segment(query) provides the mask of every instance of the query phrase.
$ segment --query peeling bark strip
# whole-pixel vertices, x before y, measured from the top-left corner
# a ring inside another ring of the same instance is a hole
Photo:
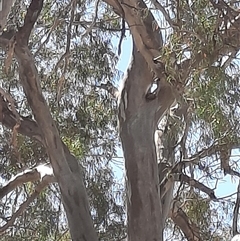
[[[29,36],[42,8],[43,2],[42,0],[32,0],[27,12],[23,26],[16,35],[15,55],[19,64],[19,70],[20,80],[27,98],[29,104],[31,108],[37,123],[37,125],[40,129],[42,138],[48,154],[52,167],[60,188],[72,238],[75,241],[92,241],[97,240],[97,236],[94,230],[89,210],[89,206],[86,191],[83,182],[83,178],[80,166],[78,165],[77,161],[70,153],[66,146],[64,146],[61,140],[57,129],[46,102],[43,96],[40,81],[34,59],[28,47]]]

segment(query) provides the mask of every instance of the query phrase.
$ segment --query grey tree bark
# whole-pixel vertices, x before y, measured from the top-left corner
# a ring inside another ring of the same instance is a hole
[[[10,12],[12,6],[15,1],[16,0],[0,0],[0,31],[2,31],[6,25],[7,21],[7,18]]]
[[[159,55],[159,51],[162,46],[162,38],[158,31],[152,31],[154,19],[151,13],[146,14],[147,7],[143,1],[131,0],[131,2],[124,0],[121,6],[117,1],[105,0],[124,16],[130,27],[134,40],[133,60],[128,72],[121,95],[119,111],[120,134],[126,163],[128,197],[127,201],[128,223],[128,241],[163,241],[163,227],[166,214],[164,216],[160,199],[161,195],[159,188],[159,172],[161,179],[164,174],[163,170],[158,171],[154,134],[159,121],[174,101],[175,97],[173,87],[167,82],[164,72],[164,66],[160,63],[156,64],[153,59]],[[63,144],[42,93],[40,82],[32,54],[28,48],[28,40],[32,29],[42,8],[43,0],[32,0],[23,26],[16,35],[15,54],[19,64],[20,79],[40,131],[41,139],[46,148],[58,183],[60,187],[64,205],[68,219],[71,234],[73,241],[93,241],[97,239],[90,216],[86,192],[83,183],[81,170],[75,158],[70,154],[68,149]],[[146,99],[146,95],[155,77],[161,78],[153,100]],[[2,38],[0,43],[6,46],[7,40]]]
[[[171,97],[171,89],[161,86],[159,92],[159,97],[152,101],[146,100],[146,93],[149,87],[149,82],[145,80],[152,80],[154,76],[151,72],[144,58],[137,50],[134,45],[133,52],[133,59],[127,75],[121,95],[119,110],[120,134],[122,142],[125,161],[127,181],[127,202],[128,224],[128,241],[136,240],[140,241],[151,240],[163,241],[163,233],[164,221],[162,208],[159,193],[159,184],[157,158],[154,137],[155,131],[159,120],[175,99]],[[160,99],[165,100],[160,109],[158,104]]]
[[[120,6],[119,1],[109,0],[104,0],[114,8],[117,13],[124,17],[127,22],[133,37],[133,59],[123,86],[119,109],[119,117],[120,135],[124,153],[127,181],[127,191],[128,241],[163,241],[163,235],[164,221],[168,212],[165,210],[163,215],[162,204],[160,201],[160,195],[158,169],[154,137],[155,131],[160,120],[173,103],[176,97],[174,86],[167,81],[164,71],[164,66],[160,63],[156,64],[153,59],[157,57],[162,46],[162,37],[159,31],[153,31],[154,18],[143,1],[131,0],[132,1],[123,0]],[[146,98],[146,94],[152,84],[155,77],[159,78],[159,85],[154,98],[150,100]],[[161,180],[164,174],[164,170],[159,170]],[[163,206],[166,207],[171,205]]]
[[[67,147],[62,142],[55,124],[43,95],[40,84],[40,80],[33,56],[28,47],[28,41],[33,27],[41,11],[43,4],[43,0],[32,0],[25,18],[23,27],[15,34],[15,38],[10,41],[15,41],[14,48],[14,52],[19,65],[19,77],[29,104],[32,110],[41,137],[38,138],[46,148],[54,173],[60,188],[63,202],[67,217],[71,235],[73,241],[92,241],[97,240],[97,236],[93,226],[93,224],[90,213],[88,200],[83,180],[82,171],[77,160],[70,153]],[[3,47],[6,47],[9,43],[9,39],[2,39],[0,42]]]
[[[143,0],[103,0],[112,6],[118,15],[122,16],[127,22],[134,40],[133,60],[126,77],[120,99],[119,115],[120,133],[124,151],[127,179],[128,198],[127,202],[128,222],[128,241],[162,241],[162,237],[164,222],[168,214],[172,192],[172,185],[166,192],[159,187],[160,181],[164,179],[167,161],[174,162],[172,153],[163,153],[158,166],[154,138],[154,134],[159,122],[179,94],[179,85],[184,84],[191,70],[197,66],[202,57],[201,53],[195,56],[191,61],[188,59],[182,63],[177,72],[175,78],[168,80],[165,71],[165,67],[160,58],[158,63],[153,59],[159,56],[163,43],[161,34],[156,25],[156,21]],[[62,142],[57,129],[42,94],[37,71],[33,58],[27,46],[30,33],[42,7],[42,0],[32,0],[23,27],[16,35],[15,54],[19,63],[20,79],[37,123],[22,121],[18,130],[41,142],[47,149],[55,175],[60,186],[64,204],[66,211],[73,240],[97,240],[91,219],[85,188],[83,184],[81,169],[77,161]],[[226,46],[217,46],[211,56],[213,60],[224,54],[231,52],[233,46],[239,48],[239,30],[233,26],[233,31],[227,36],[222,36],[227,44]],[[172,218],[182,230],[188,226],[181,209],[173,210]],[[2,0],[4,9],[0,18],[0,24],[4,26],[13,0]],[[155,77],[160,79],[159,86],[153,99],[147,99],[146,94]],[[13,120],[3,116],[1,121],[11,128],[16,124]],[[0,45],[7,47],[9,39],[0,38]],[[168,151],[169,143],[162,140],[164,149]],[[186,236],[191,236],[186,229]],[[237,18],[235,26],[240,22]]]
[[[160,198],[163,212],[162,215],[163,224],[168,217],[170,209],[172,205],[173,194],[174,182],[170,177],[170,172],[175,162],[174,147],[176,143],[177,139],[176,135],[172,136],[173,132],[168,130],[169,126],[168,118],[170,116],[166,115],[164,119],[159,123],[158,128],[155,133],[156,150],[157,154],[158,170],[159,179],[160,193]]]

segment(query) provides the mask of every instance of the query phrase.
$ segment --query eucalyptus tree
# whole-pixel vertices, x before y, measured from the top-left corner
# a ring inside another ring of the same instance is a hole
[[[111,44],[109,37],[104,36],[100,30],[85,37],[80,41],[80,33],[91,23],[84,19],[77,19],[79,14],[87,11],[85,5],[77,5],[77,11],[73,10],[74,5],[70,2],[66,1],[55,2],[45,1],[43,6],[38,2],[16,1],[8,18],[8,23],[2,35],[2,44],[8,47],[1,54],[6,57],[1,59],[3,67],[1,71],[1,98],[3,131],[1,137],[1,171],[2,182],[10,181],[4,185],[1,191],[2,202],[1,207],[2,227],[1,232],[7,240],[12,239],[51,240],[65,239],[69,238],[68,230],[59,192],[59,186],[54,184],[48,185],[56,182],[56,174],[53,178],[51,160],[45,147],[49,145],[43,139],[39,126],[24,93],[19,76],[20,65],[16,61],[11,52],[10,42],[14,43],[16,34],[24,23],[32,23],[26,17],[33,13],[35,7],[43,7],[42,14],[38,19],[32,32],[28,45],[31,52],[32,63],[37,65],[32,67],[38,71],[38,77],[41,84],[41,89],[55,123],[54,127],[61,137],[61,143],[75,167],[65,167],[69,172],[76,171],[77,178],[72,173],[68,176],[74,179],[78,190],[85,193],[86,186],[89,199],[84,195],[83,202],[79,203],[86,212],[86,218],[80,220],[88,226],[87,217],[90,221],[90,226],[96,230],[101,240],[118,237],[120,239],[125,236],[125,228],[121,194],[113,175],[110,162],[116,153],[117,134],[114,130],[116,123],[116,103],[107,92],[101,89],[101,84],[118,77],[114,67],[117,59],[110,48]],[[95,231],[89,233],[91,239],[97,236]],[[74,225],[80,225],[79,221],[73,219]],[[28,71],[30,65],[23,68]],[[72,10],[71,17],[67,13]],[[72,186],[68,180],[64,182]],[[78,213],[77,209],[71,214]],[[83,208],[86,201],[87,208]],[[77,184],[77,179],[82,185]],[[9,132],[7,128],[14,130]],[[50,187],[43,191],[46,186]],[[77,227],[75,232],[79,232]],[[66,42],[70,43],[65,46]]]
[[[230,228],[219,224],[220,219],[215,209],[217,205],[231,205],[217,197],[213,186],[205,184],[210,180],[215,180],[216,185],[223,175],[239,176],[237,159],[231,158],[231,153],[239,147],[239,64],[237,59],[240,46],[239,29],[240,18],[238,1],[169,1],[119,0],[89,1],[54,1],[33,0],[26,3],[25,9],[13,7],[6,30],[2,34],[0,41],[1,47],[6,50],[2,77],[12,82],[3,81],[5,88],[14,83],[14,100],[11,92],[1,91],[1,121],[4,126],[12,129],[12,145],[20,163],[20,151],[16,151],[18,134],[29,137],[24,143],[27,149],[27,142],[36,144],[42,158],[51,162],[43,171],[38,167],[23,173],[27,181],[40,181],[33,194],[37,195],[43,187],[54,181],[58,184],[67,218],[72,240],[97,240],[102,233],[103,240],[117,240],[116,236],[103,236],[106,229],[110,227],[116,231],[119,239],[124,237],[124,216],[120,205],[115,204],[111,206],[113,213],[109,213],[109,204],[114,202],[109,195],[109,190],[113,191],[111,182],[103,196],[105,171],[100,178],[84,182],[84,173],[77,158],[90,160],[86,156],[102,153],[106,160],[100,166],[108,163],[116,146],[116,103],[105,100],[110,97],[106,90],[115,95],[114,86],[115,56],[111,48],[110,34],[120,33],[118,54],[124,53],[121,44],[126,31],[130,31],[133,42],[132,61],[123,80],[122,88],[118,94],[118,128],[124,155],[126,174],[127,237],[129,241],[138,240],[163,240],[165,224],[167,233],[168,217],[177,225],[179,231],[176,235],[180,240],[181,234],[188,240],[220,240],[219,229]],[[94,200],[88,190],[90,205],[87,196],[86,187],[96,191],[94,183],[100,184],[95,196],[103,197],[99,208],[100,199]],[[237,232],[238,204],[234,207],[233,234]],[[1,189],[5,196],[13,181]],[[88,10],[94,8],[93,18],[89,22]],[[19,110],[15,99],[23,103]],[[5,24],[8,8],[1,22]],[[16,1],[16,4],[24,5],[25,1]],[[12,221],[5,220],[8,226],[12,226]],[[103,207],[107,207],[101,214],[97,213]],[[89,177],[96,177],[94,170]],[[32,118],[26,118],[26,114],[32,114]],[[93,164],[89,161],[86,169]],[[192,200],[197,200],[197,207]]]

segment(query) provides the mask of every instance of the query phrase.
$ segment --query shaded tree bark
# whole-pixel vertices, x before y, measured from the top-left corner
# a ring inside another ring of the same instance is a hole
[[[155,21],[150,11],[142,0],[137,0],[113,0],[104,0],[109,4],[114,7],[115,11],[127,21],[134,39],[133,60],[128,72],[121,95],[119,111],[120,134],[123,146],[127,176],[128,197],[127,201],[128,215],[128,235],[129,241],[162,240],[164,221],[170,205],[164,202],[160,202],[161,192],[159,188],[159,178],[163,179],[165,175],[164,169],[160,167],[159,177],[154,139],[154,134],[159,121],[177,97],[175,81],[171,85],[166,79],[165,67],[161,60],[156,64],[153,59],[159,55],[162,44],[162,38],[157,28],[152,28]],[[61,141],[58,131],[43,97],[37,70],[32,55],[27,46],[30,33],[32,28],[41,9],[42,1],[32,0],[23,28],[16,34],[16,42],[15,53],[19,63],[20,78],[25,92],[37,122],[35,127],[40,129],[33,137],[41,141],[46,148],[62,193],[63,201],[66,211],[73,240],[93,240],[97,239],[91,220],[85,188],[83,184],[81,169],[76,159],[70,153],[68,149]],[[198,55],[192,62],[187,60],[180,66],[182,71],[186,71],[183,77],[179,74],[182,84],[187,79],[190,69],[197,66],[202,56]],[[155,77],[160,79],[158,88],[153,99],[149,100],[145,97]],[[213,53],[213,60],[223,53],[229,52],[229,48],[224,48],[222,46]],[[230,37],[229,41],[239,45],[239,30]],[[23,121],[18,129],[24,133],[32,135],[31,131],[25,126]],[[5,120],[11,127],[11,119]],[[6,40],[1,39],[0,43],[6,44]],[[178,217],[182,218],[183,214],[178,212]],[[191,235],[186,230],[185,235]],[[179,226],[183,223],[180,219]]]
[[[169,130],[169,119],[167,114],[159,125],[157,130],[155,134],[156,150],[158,161],[159,178],[160,192],[160,198],[163,212],[162,219],[164,223],[168,217],[170,209],[172,204],[173,196],[174,181],[172,178],[168,178],[172,167],[174,166],[175,162],[174,147],[177,141],[177,134]]]
[[[125,161],[127,180],[127,202],[128,224],[128,240],[149,241],[157,240],[159,241],[163,240],[163,232],[164,220],[162,206],[160,200],[158,170],[154,135],[158,123],[165,113],[175,100],[176,93],[167,80],[164,71],[164,66],[160,63],[156,64],[153,59],[157,57],[162,46],[162,37],[159,31],[153,31],[154,18],[143,1],[122,1],[121,6],[117,1],[105,0],[108,4],[112,5],[118,14],[124,16],[129,26],[134,39],[133,60],[128,72],[121,95],[119,110],[120,134],[123,147]],[[146,94],[153,82],[154,76],[160,79],[155,98],[151,100],[146,100]],[[160,178],[165,173],[160,170]],[[143,14],[146,10],[148,14]],[[168,213],[165,209],[165,215]]]
[[[158,122],[177,97],[181,96],[182,87],[188,78],[192,68],[197,67],[202,60],[202,52],[191,60],[185,59],[179,66],[172,79],[167,81],[164,64],[159,57],[158,65],[152,60],[159,55],[162,47],[162,39],[160,34],[152,27],[155,21],[150,11],[142,0],[125,0],[121,1],[109,0],[103,0],[107,3],[112,6],[117,14],[124,17],[129,27],[134,40],[135,48],[133,55],[133,61],[126,79],[121,97],[119,118],[120,122],[120,134],[123,146],[126,169],[128,189],[128,230],[129,240],[162,240],[162,234],[157,228],[163,229],[163,221],[164,217],[158,196],[156,195],[159,191],[156,186],[158,182],[158,178],[155,171],[156,167],[156,156],[154,147],[153,136]],[[148,102],[144,99],[144,95],[151,84],[154,76],[160,78],[160,87],[158,91],[157,98]],[[229,47],[225,46],[224,48],[216,46],[216,50],[211,57],[213,62],[223,53],[229,52]],[[232,31],[233,40],[229,40],[234,46],[240,41],[236,36],[239,31]],[[163,179],[165,171],[160,168],[159,173],[159,178]],[[160,218],[152,214],[152,210],[159,212]],[[152,197],[156,198],[158,201],[150,202]],[[186,236],[191,237],[190,232],[185,232]],[[156,224],[157,219],[160,224]],[[170,153],[169,157],[174,154]],[[140,58],[144,58],[145,64],[143,60]],[[151,70],[154,75],[151,75]],[[171,87],[168,83],[171,82]],[[179,220],[175,219],[176,223]]]
[[[119,110],[120,132],[124,152],[127,180],[127,201],[128,223],[128,240],[163,240],[163,224],[162,211],[159,193],[159,187],[158,170],[156,152],[154,140],[154,135],[158,121],[156,112],[159,111],[159,116],[163,115],[166,109],[170,107],[174,99],[171,96],[171,89],[160,85],[159,94],[153,102],[146,99],[146,93],[149,87],[148,81],[153,79],[153,75],[150,71],[146,62],[134,45],[133,52],[133,59],[127,75],[121,95]],[[159,108],[159,101],[163,104]],[[167,101],[162,102],[163,99]]]

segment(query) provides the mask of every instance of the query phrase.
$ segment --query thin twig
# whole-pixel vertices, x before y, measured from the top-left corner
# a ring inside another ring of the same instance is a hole
[[[59,102],[60,98],[61,91],[65,81],[65,75],[69,62],[70,53],[71,35],[72,24],[74,19],[74,15],[76,3],[76,0],[72,0],[71,4],[72,4],[71,8],[71,12],[70,21],[67,32],[67,41],[65,53],[62,56],[56,65],[55,70],[57,70],[64,58],[64,66],[63,71],[58,83],[57,90],[57,102]]]
[[[168,23],[172,28],[176,28],[177,26],[177,24],[172,20],[167,12],[163,6],[156,0],[151,0],[152,4],[156,7],[155,8],[161,11],[164,17]]]
[[[40,183],[36,186],[35,190],[27,200],[21,204],[19,208],[11,217],[7,222],[5,225],[0,228],[0,234],[1,234],[6,231],[6,229],[13,225],[15,221],[26,209],[29,205],[40,193],[52,180],[52,179],[53,178],[48,176],[43,179],[41,183]]]
[[[54,22],[48,33],[47,37],[41,44],[37,50],[34,54],[34,58],[36,56],[46,43],[48,43],[49,40],[51,35],[54,30],[59,24],[61,22],[59,18],[56,18],[54,21]]]
[[[91,24],[87,30],[86,28],[86,31],[82,34],[81,39],[88,35],[92,30],[96,23],[96,21],[98,17],[98,8],[100,0],[96,0],[95,3],[95,10],[93,19]]]

